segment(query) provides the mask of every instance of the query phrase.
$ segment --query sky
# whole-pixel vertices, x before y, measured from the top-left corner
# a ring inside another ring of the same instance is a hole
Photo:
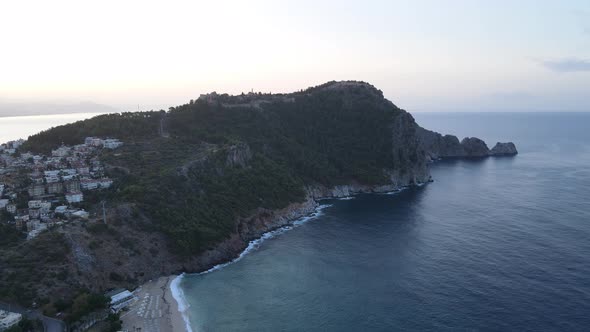
[[[590,1],[530,1],[472,0],[422,1],[366,0],[362,1],[334,0],[164,1],[68,1],[64,0],[38,1],[2,1],[0,8],[0,103],[93,102],[127,110],[168,108],[213,91],[235,94],[248,91],[291,92],[333,80],[361,80],[373,84],[398,106],[410,111],[590,111]]]

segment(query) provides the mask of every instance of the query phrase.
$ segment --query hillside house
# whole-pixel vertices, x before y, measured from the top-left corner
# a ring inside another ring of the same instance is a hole
[[[93,190],[98,188],[99,186],[99,181],[95,179],[84,179],[80,181],[80,185],[83,190]]]
[[[65,198],[68,203],[78,203],[83,201],[83,194],[80,192],[70,192],[65,194]]]
[[[0,331],[3,331],[8,329],[18,324],[22,319],[22,315],[18,313],[6,311],[4,310],[0,310]]]
[[[65,191],[68,192],[79,192],[81,188],[80,183],[80,182],[76,180],[71,180],[73,181],[68,181],[64,182]]]
[[[60,182],[57,182],[53,183],[48,183],[47,186],[47,193],[51,194],[55,194],[62,193],[63,191],[63,184]]]
[[[113,180],[109,178],[102,178],[98,180],[99,187],[102,188],[108,188],[112,186],[113,182]]]
[[[104,140],[103,144],[104,148],[111,149],[115,149],[123,145],[124,144],[120,141],[121,140],[108,138]]]
[[[28,203],[29,210],[30,209],[36,209],[41,207],[42,200],[30,200]]]
[[[5,206],[7,212],[13,215],[16,213],[17,209],[16,205],[14,204],[10,204],[10,203],[6,205],[6,208]]]
[[[45,186],[41,185],[34,185],[28,188],[28,190],[29,196],[34,197],[40,196],[45,194]]]

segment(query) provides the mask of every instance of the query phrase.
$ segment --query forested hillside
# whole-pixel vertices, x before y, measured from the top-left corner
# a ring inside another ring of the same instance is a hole
[[[62,143],[73,144],[81,142],[85,136],[116,137],[125,141],[126,145],[115,153],[103,153],[106,165],[115,166],[113,174],[118,180],[117,192],[111,198],[116,201],[135,203],[154,222],[144,227],[162,231],[168,235],[174,248],[187,256],[203,250],[235,231],[237,217],[246,217],[258,208],[277,209],[305,198],[304,184],[331,186],[355,182],[372,185],[385,184],[391,181],[386,170],[396,169],[402,172],[409,172],[417,160],[418,151],[394,150],[392,129],[397,118],[410,116],[385,99],[381,92],[368,84],[353,82],[332,82],[284,97],[273,99],[274,95],[222,96],[200,99],[171,109],[167,112],[129,113],[102,116],[49,130],[29,138],[25,147],[34,151],[48,151]],[[159,135],[162,126],[170,134],[165,137]]]

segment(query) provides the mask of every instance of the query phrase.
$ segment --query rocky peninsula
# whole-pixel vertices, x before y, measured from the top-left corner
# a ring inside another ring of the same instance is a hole
[[[38,239],[7,248],[0,262],[0,268],[9,272],[0,277],[0,296],[7,301],[20,301],[12,290],[16,287],[14,275],[22,276],[18,281],[31,291],[27,298],[42,300],[48,311],[59,307],[61,299],[73,299],[81,288],[100,293],[115,287],[133,288],[149,280],[184,272],[200,272],[235,258],[255,239],[267,232],[287,225],[315,211],[320,199],[349,196],[360,193],[386,192],[430,182],[430,162],[442,158],[479,158],[493,156],[515,155],[517,151],[514,143],[499,143],[491,149],[479,138],[466,138],[461,141],[455,136],[440,134],[420,127],[411,115],[384,98],[382,91],[365,82],[346,81],[329,83],[288,94],[249,93],[235,96],[211,93],[166,111],[111,114],[59,127],[31,136],[21,149],[30,153],[48,152],[64,144],[74,144],[89,136],[120,138],[125,145],[114,151],[104,151],[96,158],[113,181],[112,187],[97,194],[86,195],[83,204],[90,212],[89,221],[66,224],[39,235]],[[13,257],[35,251],[39,243],[61,242],[66,253],[36,268],[53,272],[31,280]]]

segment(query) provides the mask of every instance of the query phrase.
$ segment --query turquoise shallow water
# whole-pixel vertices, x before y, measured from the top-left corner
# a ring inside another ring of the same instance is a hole
[[[266,241],[239,261],[208,274],[187,276],[180,282],[189,306],[191,326],[197,331],[394,331],[398,330],[451,331],[586,331],[590,326],[590,122],[590,114],[503,114],[416,114],[416,120],[425,127],[460,136],[479,136],[492,145],[498,140],[515,142],[521,153],[513,158],[493,158],[477,161],[444,161],[431,166],[434,183],[394,195],[361,195],[351,200],[331,200],[320,216]]]

